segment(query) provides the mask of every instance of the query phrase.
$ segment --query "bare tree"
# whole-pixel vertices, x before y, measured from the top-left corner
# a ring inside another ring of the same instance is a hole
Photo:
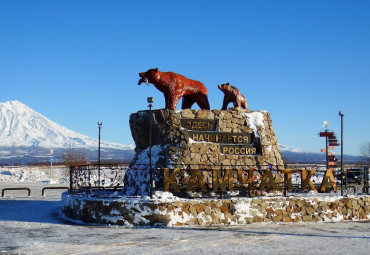
[[[361,155],[364,157],[364,160],[367,165],[370,165],[370,142],[368,142],[361,145],[360,150]]]
[[[62,158],[66,166],[67,165],[69,166],[74,165],[86,165],[87,163],[87,153],[85,149],[77,149],[70,148],[66,149],[65,153],[62,153]]]

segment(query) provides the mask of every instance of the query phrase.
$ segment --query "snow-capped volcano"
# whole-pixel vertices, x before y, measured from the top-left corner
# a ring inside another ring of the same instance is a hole
[[[68,129],[50,120],[41,114],[33,110],[24,104],[18,101],[8,101],[4,103],[0,103],[0,147],[33,147],[56,148],[84,148],[88,149],[93,148],[97,148],[98,144],[98,140],[78,133]],[[110,143],[101,141],[101,148],[106,148],[126,150],[131,150],[135,147],[131,145],[123,145],[115,143]]]

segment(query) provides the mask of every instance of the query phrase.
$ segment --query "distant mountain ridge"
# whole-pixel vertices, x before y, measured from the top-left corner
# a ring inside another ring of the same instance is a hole
[[[325,153],[319,152],[311,152],[300,149],[288,147],[280,144],[279,147],[285,163],[298,163],[302,164],[309,163],[322,164],[326,164],[326,160]],[[363,157],[360,156],[346,155],[347,154],[343,155],[343,160],[345,164],[357,164],[363,162]],[[340,163],[340,155],[336,155],[337,161],[337,165],[341,164]]]

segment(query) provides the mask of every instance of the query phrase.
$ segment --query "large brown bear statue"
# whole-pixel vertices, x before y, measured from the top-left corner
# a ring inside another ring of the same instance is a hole
[[[227,110],[227,108],[228,104],[232,102],[234,105],[234,107],[243,108],[249,111],[246,99],[240,92],[236,87],[229,85],[229,83],[224,84],[218,85],[218,87],[224,94],[224,96],[222,108],[221,110]]]
[[[148,85],[148,83],[152,83],[159,90],[164,93],[165,101],[165,109],[175,109],[180,98],[183,97],[182,104],[182,109],[189,109],[195,103],[197,103],[201,109],[209,110],[210,108],[208,97],[208,93],[206,88],[203,83],[193,80],[187,78],[179,74],[172,72],[162,72],[157,69],[151,69],[145,72],[139,73],[140,79],[138,85],[144,82]]]

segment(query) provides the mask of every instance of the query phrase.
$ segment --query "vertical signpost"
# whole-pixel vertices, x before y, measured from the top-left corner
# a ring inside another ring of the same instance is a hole
[[[336,187],[334,177],[333,175],[334,169],[337,165],[336,164],[336,157],[328,150],[333,150],[335,146],[339,146],[336,136],[333,132],[328,130],[329,123],[328,121],[324,121],[325,132],[320,132],[319,135],[321,137],[325,137],[326,141],[326,147],[325,149],[321,149],[321,152],[325,152],[326,154],[326,165],[327,171],[324,177],[324,180],[322,185],[322,189],[325,189],[326,180],[330,175],[330,180],[333,184],[332,185]]]
[[[325,121],[324,122],[324,127],[326,128],[324,132],[320,132],[319,135],[321,137],[325,137],[326,139],[326,147],[325,149],[321,149],[321,152],[325,152],[326,154],[326,163],[327,169],[336,167],[336,157],[328,150],[333,150],[335,146],[339,146],[339,145],[338,141],[334,132],[330,131],[328,131],[329,122]]]

